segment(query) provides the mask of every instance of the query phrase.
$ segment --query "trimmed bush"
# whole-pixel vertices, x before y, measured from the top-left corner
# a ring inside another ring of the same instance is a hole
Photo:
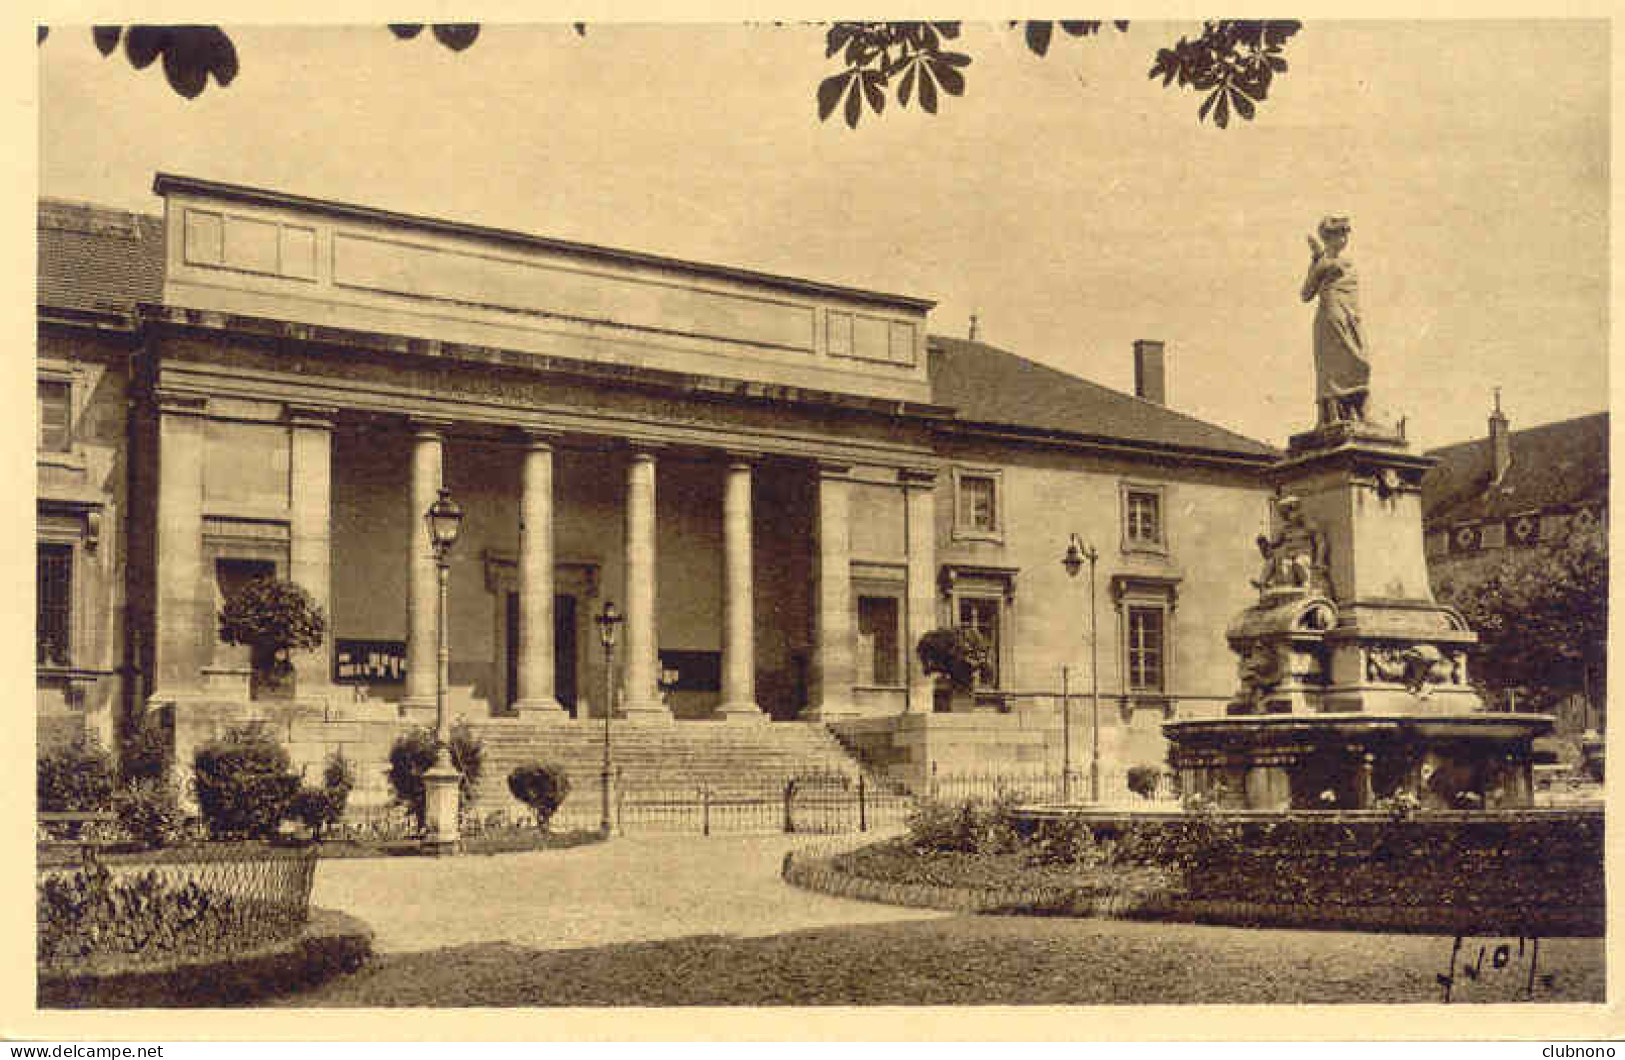
[[[948,629],[938,629],[923,634],[915,649],[925,675],[944,675],[956,689],[972,690],[977,681],[990,679],[993,672],[989,645],[979,632],[970,627],[961,626]]]
[[[67,744],[44,751],[37,759],[37,809],[44,812],[100,812],[110,808],[114,784],[113,762],[93,734],[84,734]]]
[[[119,826],[129,838],[147,847],[159,849],[180,837],[184,818],[173,783],[166,779],[143,778],[129,781],[114,796],[113,803]]]
[[[313,838],[320,839],[324,831],[343,818],[349,795],[354,785],[353,769],[340,752],[335,751],[328,759],[324,768],[323,781],[321,787],[302,786],[291,801],[288,815],[311,829]]]
[[[201,745],[195,753],[193,787],[201,815],[212,838],[265,838],[275,833],[299,788],[299,777],[291,771],[287,751],[256,725],[230,731],[225,738]]]
[[[1133,766],[1127,771],[1126,782],[1129,791],[1142,798],[1149,799],[1155,794],[1162,771],[1157,766],[1141,764]]]
[[[552,817],[570,793],[571,783],[563,766],[549,763],[527,763],[515,768],[510,774],[507,782],[510,793],[519,801],[532,809],[536,816],[538,827],[545,831]]]
[[[422,828],[425,823],[425,798],[423,776],[433,766],[436,755],[434,730],[425,727],[411,730],[398,737],[391,749],[388,777],[396,802],[406,808]],[[483,747],[466,722],[460,721],[451,726],[449,737],[450,759],[461,775],[460,789],[462,806],[471,806],[483,768]]]

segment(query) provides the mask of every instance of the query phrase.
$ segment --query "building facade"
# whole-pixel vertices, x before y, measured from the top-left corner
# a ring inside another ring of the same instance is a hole
[[[1433,450],[1426,454],[1438,462],[1423,481],[1425,547],[1430,574],[1436,585],[1445,577],[1471,586],[1509,556],[1561,549],[1571,533],[1606,528],[1608,515],[1609,415],[1605,412],[1514,431],[1503,412],[1498,391],[1485,438]],[[1577,733],[1604,726],[1606,695],[1605,652],[1598,651],[1595,662],[1570,673],[1551,674],[1554,685],[1575,692],[1557,707],[1558,733]]]
[[[983,344],[929,336],[930,301],[537,237],[162,174],[163,219],[53,202],[41,203],[38,690],[42,739],[86,725],[111,742],[131,719],[162,713],[181,753],[243,719],[272,720],[303,763],[334,749],[375,760],[400,728],[434,717],[438,579],[422,516],[443,488],[464,508],[464,530],[449,559],[450,713],[491,724],[560,725],[602,717],[608,697],[630,722],[816,722],[907,780],[939,768],[1044,768],[1059,764],[1062,668],[1074,694],[1099,689],[1101,754],[1114,769],[1161,760],[1160,721],[1179,710],[1218,710],[1235,682],[1223,624],[1249,600],[1254,536],[1267,520],[1269,448],[1165,408],[1161,344],[1136,347],[1138,395],[1119,394]],[[219,642],[216,613],[235,587],[266,573],[301,584],[330,616],[327,644],[296,660],[292,695],[257,701],[245,651]],[[969,716],[948,715],[912,649],[924,632],[949,624],[977,627],[996,648],[995,674]],[[1094,653],[1089,650],[1090,591],[1059,563],[1071,532],[1097,546]],[[610,600],[626,618],[611,674],[593,620]]]

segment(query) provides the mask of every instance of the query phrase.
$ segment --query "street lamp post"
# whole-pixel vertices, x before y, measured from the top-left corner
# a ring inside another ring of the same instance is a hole
[[[1098,629],[1096,605],[1096,568],[1099,552],[1093,545],[1085,546],[1077,534],[1073,532],[1062,562],[1069,576],[1076,577],[1084,561],[1088,562],[1090,574],[1090,588],[1091,704],[1092,744],[1090,774],[1090,802],[1098,803],[1100,799],[1099,722],[1098,698]]]
[[[618,628],[624,619],[612,601],[607,601],[595,621],[598,625],[605,656],[605,693],[604,702],[603,753],[601,773],[601,834],[607,838],[611,833],[611,721],[614,705],[614,650]]]
[[[424,774],[425,824],[424,849],[435,854],[454,852],[459,839],[459,792],[461,777],[450,756],[447,705],[449,677],[449,633],[447,623],[450,552],[459,535],[464,513],[444,487],[424,516],[438,571],[438,634],[435,743],[436,755],[434,765]]]

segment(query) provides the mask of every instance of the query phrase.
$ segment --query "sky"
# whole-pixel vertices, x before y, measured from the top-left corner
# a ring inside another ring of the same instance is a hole
[[[156,66],[137,73],[119,54],[103,60],[82,28],[60,27],[39,50],[39,193],[158,213],[152,175],[168,172],[937,300],[932,331],[963,337],[974,312],[985,342],[1129,392],[1134,339],[1166,342],[1169,406],[1277,446],[1313,423],[1312,307],[1297,297],[1308,255],[1304,237],[1326,213],[1350,216],[1376,401],[1422,448],[1483,437],[1495,386],[1515,430],[1608,407],[1610,78],[1605,22],[1309,22],[1287,49],[1290,66],[1253,122],[1197,123],[1198,96],[1146,79],[1156,49],[1200,28],[1194,23],[1135,22],[1127,33],[1058,41],[1039,59],[1003,24],[966,24],[960,44],[973,56],[965,97],[945,99],[936,116],[891,107],[853,129],[817,118],[813,88],[834,69],[817,26],[590,24],[584,38],[564,26],[487,25],[473,48],[455,55],[427,38],[400,42],[380,26],[230,27],[242,64],[237,81],[187,102],[171,92]]]

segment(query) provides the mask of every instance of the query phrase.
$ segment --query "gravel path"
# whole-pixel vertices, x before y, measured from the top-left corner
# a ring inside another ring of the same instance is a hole
[[[573,948],[709,934],[760,936],[818,926],[942,918],[945,914],[822,896],[786,886],[778,877],[784,852],[809,845],[806,836],[706,837],[630,837],[564,850],[487,857],[350,859],[323,861],[318,869],[311,903],[356,916],[373,928],[378,953],[397,953],[496,941],[539,949]]]

